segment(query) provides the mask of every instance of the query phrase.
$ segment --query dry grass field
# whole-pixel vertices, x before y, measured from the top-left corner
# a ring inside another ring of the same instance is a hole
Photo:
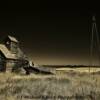
[[[10,73],[0,73],[0,100],[100,100],[100,73],[98,72],[92,74],[92,73],[90,74],[84,71],[85,72],[81,72],[69,71],[63,74],[59,74],[61,73],[54,75],[46,75],[36,74],[38,75],[33,74],[26,76],[28,75],[21,75]]]

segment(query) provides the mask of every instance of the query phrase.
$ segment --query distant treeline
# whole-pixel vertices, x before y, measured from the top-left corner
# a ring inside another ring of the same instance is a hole
[[[94,67],[99,68],[100,66],[94,65],[95,66],[83,65],[41,65],[44,67],[48,67],[52,68],[50,67],[55,68],[66,68],[64,67],[68,68],[66,67],[70,68],[74,68],[87,67]]]

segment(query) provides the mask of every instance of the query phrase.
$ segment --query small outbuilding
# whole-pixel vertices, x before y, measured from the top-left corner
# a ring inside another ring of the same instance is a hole
[[[23,64],[23,62],[27,61],[27,59],[25,55],[22,51],[19,46],[19,42],[16,38],[11,36],[7,36],[0,45],[0,71],[6,72],[7,71],[15,71],[13,70],[17,71],[15,70],[21,70],[19,69],[24,66],[22,66]]]

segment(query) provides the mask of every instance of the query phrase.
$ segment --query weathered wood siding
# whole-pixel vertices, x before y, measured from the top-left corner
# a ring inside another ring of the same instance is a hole
[[[0,71],[5,71],[6,69],[6,65],[5,58],[1,52],[0,50]]]

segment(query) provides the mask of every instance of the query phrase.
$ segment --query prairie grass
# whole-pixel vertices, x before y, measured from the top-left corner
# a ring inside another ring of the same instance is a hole
[[[32,74],[28,76],[26,75],[18,75],[11,73],[0,73],[0,100],[100,100],[100,75],[98,74],[91,74],[91,75],[87,73],[72,73],[70,72],[65,74],[47,75],[38,75]]]

